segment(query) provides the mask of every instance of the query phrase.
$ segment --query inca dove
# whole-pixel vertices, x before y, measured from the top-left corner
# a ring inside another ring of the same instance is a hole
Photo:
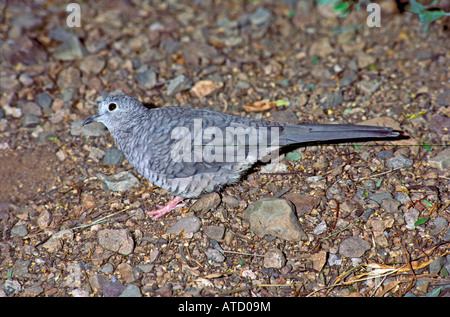
[[[242,172],[259,160],[266,159],[269,153],[273,156],[281,147],[291,144],[320,141],[395,137],[399,134],[386,127],[355,125],[300,125],[284,124],[244,117],[239,117],[206,110],[171,106],[152,109],[147,108],[135,98],[125,95],[109,96],[99,104],[98,114],[86,120],[83,125],[96,121],[103,123],[108,129],[129,162],[137,171],[152,183],[167,190],[177,196],[168,205],[147,213],[153,215],[155,220],[174,208],[185,198],[197,198],[204,194],[219,190],[224,185],[237,182]]]

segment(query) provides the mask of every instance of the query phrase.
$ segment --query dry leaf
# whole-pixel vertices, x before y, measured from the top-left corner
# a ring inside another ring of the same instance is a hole
[[[372,270],[366,273],[361,274],[359,277],[366,276],[377,276],[386,274],[397,273],[401,273],[410,271],[410,269],[408,265],[402,265],[398,267],[395,267],[387,265],[375,263],[371,263],[365,266],[372,269]],[[411,262],[411,266],[413,270],[417,270],[422,269],[426,267],[432,262],[435,260],[433,259],[429,259],[431,260],[419,261],[413,261]]]
[[[223,87],[223,83],[221,82],[216,82],[209,80],[201,80],[203,81],[199,81],[191,88],[190,92],[194,95],[198,97],[206,96]]]
[[[214,287],[214,284],[209,280],[205,278],[200,277],[195,280],[196,283],[205,287]]]
[[[206,279],[222,278],[221,277],[232,275],[231,274],[231,272],[217,272],[209,274],[203,277]]]
[[[321,271],[326,262],[327,258],[327,252],[323,250],[311,255],[311,259],[313,262],[313,266],[314,270],[319,271]]]
[[[243,105],[244,110],[248,112],[260,112],[269,110],[275,107],[277,107],[276,106],[275,102],[272,102],[267,99],[266,99],[259,101],[255,102],[252,104],[247,104]]]
[[[398,286],[401,282],[402,281],[390,281],[385,285],[377,292],[376,297],[384,297],[385,294]]]

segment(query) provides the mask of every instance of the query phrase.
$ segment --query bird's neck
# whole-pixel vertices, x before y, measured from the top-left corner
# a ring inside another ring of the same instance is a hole
[[[116,143],[124,154],[127,156],[131,155],[132,151],[132,146],[135,144],[142,134],[142,131],[147,129],[146,127],[149,119],[148,117],[148,113],[143,113],[133,117],[135,119],[120,123],[122,124],[116,127],[111,131],[110,131],[114,138]]]

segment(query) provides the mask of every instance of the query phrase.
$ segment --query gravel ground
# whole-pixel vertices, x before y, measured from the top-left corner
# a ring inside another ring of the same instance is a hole
[[[450,133],[450,47],[448,18],[432,23],[425,34],[416,13],[400,12],[393,1],[383,1],[380,28],[366,26],[367,10],[351,8],[347,17],[337,18],[334,10],[309,1],[141,1],[82,2],[79,28],[66,25],[76,21],[65,6],[48,0],[29,3],[1,2],[0,195],[0,296],[189,296],[276,297],[315,296],[450,296],[450,195]],[[103,125],[80,126],[84,120],[96,112],[97,101],[116,91],[127,93],[152,106],[176,105],[210,109],[226,113],[293,123],[359,123],[387,125],[404,132],[400,140],[307,146],[289,149],[280,163],[255,166],[239,183],[186,205],[153,222],[144,213],[173,198],[169,193],[148,183],[126,162]],[[267,224],[267,215],[275,216],[279,221]]]

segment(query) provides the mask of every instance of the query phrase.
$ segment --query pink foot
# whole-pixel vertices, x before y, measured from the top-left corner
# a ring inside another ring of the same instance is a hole
[[[150,215],[153,215],[152,220],[158,219],[160,217],[169,212],[175,208],[184,206],[184,204],[183,203],[179,204],[183,199],[184,198],[176,196],[173,200],[172,200],[165,206],[157,205],[158,209],[157,210],[149,211],[145,212]]]

